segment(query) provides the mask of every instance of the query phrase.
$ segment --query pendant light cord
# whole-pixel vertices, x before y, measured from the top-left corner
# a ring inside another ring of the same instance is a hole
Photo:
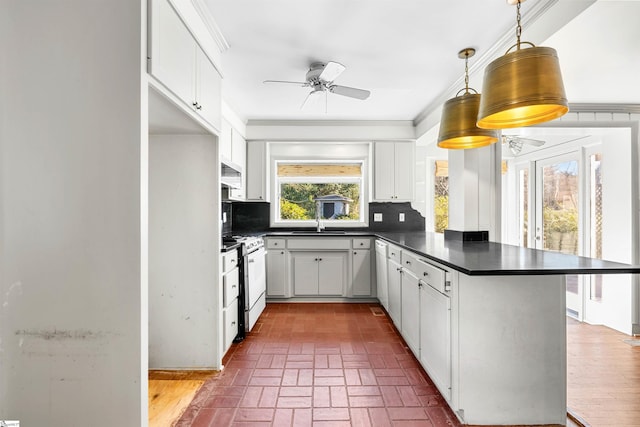
[[[521,24],[521,1],[519,0],[517,2],[517,23],[516,32],[517,40],[516,47],[517,45],[517,50],[520,50],[521,40],[522,27]]]
[[[465,52],[465,94],[469,94],[469,82],[468,69],[468,65],[469,51]]]

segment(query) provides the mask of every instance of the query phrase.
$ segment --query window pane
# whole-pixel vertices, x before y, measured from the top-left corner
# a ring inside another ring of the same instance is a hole
[[[518,181],[519,191],[519,200],[518,204],[519,214],[519,240],[520,246],[528,247],[528,211],[529,191],[528,187],[529,183],[529,168],[524,168],[519,171]]]
[[[317,206],[319,209],[320,219],[341,220],[360,220],[360,183],[281,183],[280,192],[280,220],[316,220]]]
[[[448,201],[449,195],[448,172],[448,161],[438,160],[436,164],[434,180],[434,215],[435,219],[434,224],[434,231],[438,233],[443,233],[446,228],[448,228]]]
[[[589,178],[590,200],[589,218],[590,224],[590,257],[602,259],[602,180],[601,167],[602,155],[598,153],[589,156],[590,174]],[[590,299],[596,301],[602,300],[602,275],[592,275],[590,286]]]

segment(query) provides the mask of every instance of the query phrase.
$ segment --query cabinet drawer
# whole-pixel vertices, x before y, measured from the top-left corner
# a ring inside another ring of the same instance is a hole
[[[315,237],[313,238],[293,238],[288,240],[287,244],[289,249],[329,250],[349,250],[351,247],[351,239],[339,239],[329,238]]]
[[[400,248],[392,245],[389,245],[387,250],[388,258],[391,259],[400,264],[401,262],[401,252],[402,252]]]
[[[371,244],[371,239],[365,238],[360,238],[356,239],[353,239],[353,248],[356,249],[369,249]]]
[[[226,307],[230,305],[232,301],[236,299],[238,295],[239,291],[239,273],[237,269],[223,276],[223,306]]]
[[[223,272],[226,273],[231,271],[232,269],[237,267],[238,263],[238,255],[236,250],[229,252],[225,252],[223,255]]]
[[[412,272],[412,273],[420,278],[422,277],[422,270],[418,268],[419,261],[416,255],[412,253],[402,249],[401,254],[401,263],[402,267]]]
[[[224,341],[224,350],[226,351],[231,345],[238,332],[238,304],[231,304],[228,308],[223,311],[224,335],[223,333]]]
[[[270,239],[267,239],[266,245],[268,249],[283,249],[285,248],[286,240],[284,239],[274,239],[268,238]]]
[[[417,260],[417,269],[416,274],[421,281],[429,285],[443,294],[445,291],[445,284],[446,276],[445,271],[437,267],[422,260]]]

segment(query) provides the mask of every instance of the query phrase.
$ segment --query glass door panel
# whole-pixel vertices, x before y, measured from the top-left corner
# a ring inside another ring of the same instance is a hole
[[[580,190],[579,159],[577,154],[558,156],[536,162],[537,183],[536,188],[536,248],[576,255],[580,255]],[[581,320],[582,312],[582,289],[580,278],[576,275],[567,275],[566,279],[567,293],[567,313]]]

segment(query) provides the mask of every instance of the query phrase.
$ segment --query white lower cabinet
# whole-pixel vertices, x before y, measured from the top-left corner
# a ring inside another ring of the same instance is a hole
[[[398,330],[402,330],[401,315],[402,311],[401,302],[402,304],[401,295],[401,266],[398,262],[389,257],[387,267],[388,265],[388,313],[392,320]]]
[[[420,349],[420,315],[421,311],[420,298],[420,284],[418,278],[407,269],[403,269],[401,276],[401,331],[402,335],[410,349],[418,356]]]
[[[388,243],[377,239],[375,246],[376,286],[378,300],[383,307],[388,311],[388,277],[387,254]]]
[[[359,297],[366,296],[370,296],[372,292],[371,255],[371,250],[367,249],[359,249],[353,251],[352,256],[352,296]]]
[[[312,252],[290,251],[293,277],[293,291],[295,296],[341,296],[344,294],[348,261],[347,260],[348,252]]]
[[[228,350],[238,333],[238,306],[239,284],[238,254],[235,250],[230,252],[225,252],[222,257],[223,276],[222,280],[223,300],[223,351],[226,352]]]
[[[289,297],[287,281],[285,239],[268,239],[266,245],[267,245],[266,266],[266,296],[271,297],[280,298]]]
[[[420,344],[419,360],[447,402],[451,400],[451,306],[450,297],[440,292],[427,284],[421,284],[419,295],[419,306],[420,312],[419,316],[420,334],[419,338]]]

